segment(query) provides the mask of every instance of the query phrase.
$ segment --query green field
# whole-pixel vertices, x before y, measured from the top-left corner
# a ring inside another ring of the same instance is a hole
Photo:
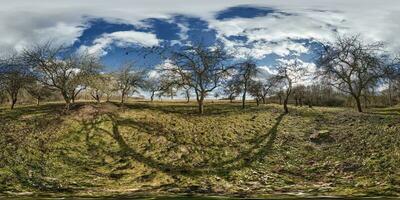
[[[267,197],[274,194],[340,195],[393,196],[400,195],[400,108],[382,109],[370,109],[364,113],[357,113],[350,108],[324,108],[290,107],[291,112],[284,115],[280,105],[271,104],[257,106],[252,104],[243,111],[239,103],[218,102],[207,102],[204,115],[198,115],[196,104],[176,102],[129,102],[124,109],[113,103],[103,103],[99,105],[88,103],[77,103],[69,114],[62,114],[63,104],[46,104],[38,107],[32,106],[22,106],[12,110],[0,108],[0,143],[2,150],[0,154],[0,193],[34,192],[69,193],[92,196],[100,195],[149,194],[178,194],[185,193],[232,196],[248,196]]]

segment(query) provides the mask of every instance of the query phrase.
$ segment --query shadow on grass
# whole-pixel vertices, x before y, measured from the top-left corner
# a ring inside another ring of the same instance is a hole
[[[81,123],[83,132],[94,131],[107,134],[113,138],[117,143],[120,149],[120,156],[132,158],[137,161],[144,164],[149,167],[162,172],[173,175],[182,175],[191,177],[205,175],[216,175],[225,176],[234,170],[239,170],[243,168],[251,166],[256,161],[265,158],[272,150],[273,144],[277,136],[277,130],[284,116],[284,114],[279,115],[271,129],[269,129],[265,134],[259,134],[250,140],[252,141],[250,148],[241,152],[236,158],[215,163],[205,163],[204,165],[200,166],[187,165],[183,166],[168,162],[164,162],[145,155],[130,146],[120,132],[120,127],[128,126],[150,134],[158,131],[159,132],[157,136],[166,135],[164,133],[170,134],[172,130],[167,130],[163,125],[156,123],[141,122],[129,119],[121,119],[114,113],[109,112],[107,113],[103,113],[111,123],[111,131],[97,126],[99,122],[94,120],[90,122]],[[169,138],[168,139],[172,144],[196,145],[194,144],[183,143],[175,139]],[[172,135],[183,134],[178,132],[173,132]],[[217,146],[218,148],[222,148],[224,146]],[[216,145],[209,145],[214,147]]]
[[[153,103],[149,102],[145,103],[139,103],[128,103],[124,104],[125,108],[133,110],[141,110],[146,109],[161,112],[167,114],[191,115],[199,115],[198,110],[197,104],[192,102],[187,104],[181,104],[183,103],[178,104],[174,103],[174,104],[169,102],[166,104],[171,104],[171,106],[160,105],[159,103]],[[242,109],[241,104],[233,103],[206,103],[204,109],[204,113],[200,116],[207,116],[228,115],[233,113],[244,112],[249,112],[256,113],[265,111],[265,107],[261,106],[247,105],[246,109]],[[119,106],[119,103],[114,102],[112,103]]]

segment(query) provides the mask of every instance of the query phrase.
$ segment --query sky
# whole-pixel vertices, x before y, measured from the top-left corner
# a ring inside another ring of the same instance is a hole
[[[337,35],[350,34],[360,34],[367,42],[380,41],[385,43],[389,51],[400,52],[400,0],[252,0],[248,1],[224,0],[121,0],[0,0],[0,54],[11,51],[20,51],[32,44],[51,40],[56,44],[63,44],[70,47],[75,51],[87,52],[99,55],[108,72],[114,70],[124,63],[132,61],[145,68],[153,68],[165,62],[158,56],[150,55],[144,58],[135,51],[144,47],[174,47],[201,42],[207,45],[212,45],[217,41],[223,43],[229,52],[234,52],[238,59],[250,54],[256,61],[259,67],[268,73],[283,59],[298,58],[311,67],[314,59],[313,49],[318,48],[317,41],[332,42]]]

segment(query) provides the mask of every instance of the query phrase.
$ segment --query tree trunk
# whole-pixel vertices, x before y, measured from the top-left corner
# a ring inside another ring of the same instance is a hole
[[[189,91],[186,91],[186,101],[187,99],[186,103],[189,103],[190,101],[190,96]]]
[[[68,92],[62,91],[62,95],[64,99],[64,100],[66,103],[65,107],[65,111],[68,112],[70,110],[70,106],[71,100],[68,95]]]
[[[198,94],[198,92],[196,92],[196,96],[198,104],[198,106],[199,114],[203,114],[204,112],[204,94],[202,93]]]
[[[65,110],[67,113],[70,109],[70,104],[71,104],[69,99],[65,99],[66,103],[65,108]]]
[[[286,92],[286,95],[284,100],[284,104],[283,107],[284,105],[284,110],[285,114],[289,113],[288,106],[287,106],[291,91],[291,85],[289,85],[289,87]]]
[[[262,103],[265,104],[266,104],[266,97],[264,95],[262,98]]]
[[[295,98],[295,105],[297,108],[298,104],[298,100],[299,99]]]
[[[287,107],[288,102],[288,98],[285,98],[283,105],[284,107],[284,111],[285,113],[289,113],[288,106]]]
[[[254,99],[256,100],[256,103],[258,107],[259,105],[259,98]]]
[[[199,100],[198,103],[198,105],[199,113],[202,114],[204,113],[204,101],[203,100]]]
[[[389,106],[392,107],[393,106],[392,93],[392,82],[390,79],[389,82],[388,92],[389,98]]]
[[[156,92],[152,91],[151,96],[151,102],[153,102],[155,93]]]
[[[123,107],[125,100],[125,94],[126,93],[122,92],[121,99],[121,107]]]
[[[36,105],[37,106],[41,105],[40,104],[40,97],[39,97],[35,100],[37,100]]]
[[[246,90],[244,90],[242,98],[242,109],[246,108],[245,107],[246,97]]]
[[[101,103],[101,99],[99,95],[96,95],[96,100],[99,105]]]
[[[279,104],[282,105],[282,98],[283,97],[279,96]]]
[[[360,97],[353,97],[355,98],[358,111],[359,112],[363,112],[362,109],[362,107]]]
[[[14,109],[15,105],[17,101],[17,100],[18,99],[13,97],[11,101],[11,109]]]
[[[303,103],[302,98],[299,98],[299,103],[301,108],[303,105]]]

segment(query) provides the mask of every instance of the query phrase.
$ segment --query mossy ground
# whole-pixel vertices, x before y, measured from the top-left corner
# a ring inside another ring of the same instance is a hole
[[[46,104],[38,107],[32,106],[19,107],[12,111],[6,108],[0,109],[2,139],[4,162],[0,163],[0,191],[61,191],[82,194],[119,194],[139,192],[144,193],[206,193],[211,194],[263,196],[279,193],[301,193],[325,195],[400,195],[400,108],[370,109],[363,113],[357,113],[350,108],[290,107],[291,113],[284,115],[280,105],[269,104],[257,106],[251,103],[244,111],[239,103],[207,102],[204,115],[198,115],[195,103],[165,102],[130,102],[122,109],[112,103],[94,104],[80,103],[67,115],[60,114],[63,104]],[[311,135],[321,136],[316,142],[309,139]]]

